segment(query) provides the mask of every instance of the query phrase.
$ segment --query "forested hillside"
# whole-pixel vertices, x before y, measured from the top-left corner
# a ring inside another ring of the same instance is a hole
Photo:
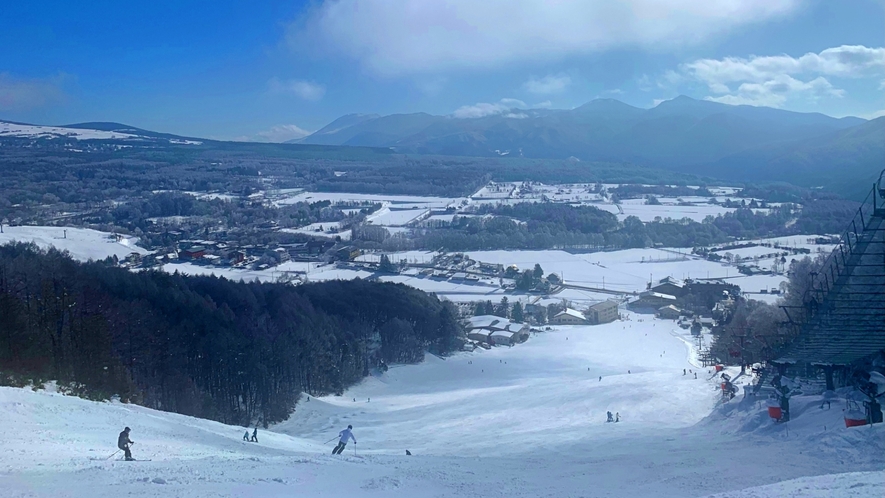
[[[313,394],[340,393],[383,362],[420,362],[426,349],[445,354],[454,348],[461,330],[451,305],[421,291],[400,284],[348,281],[308,284],[297,287],[281,284],[238,283],[215,277],[193,277],[150,271],[134,273],[98,262],[78,263],[56,250],[42,251],[31,244],[0,246],[0,384],[20,385],[56,380],[73,394],[98,399],[118,396],[123,400],[155,408],[232,423],[275,422],[288,418],[302,392]]]

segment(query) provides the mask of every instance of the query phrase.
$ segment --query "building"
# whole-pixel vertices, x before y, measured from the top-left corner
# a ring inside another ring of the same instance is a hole
[[[197,260],[203,258],[206,254],[206,249],[202,246],[194,246],[190,248],[179,251],[179,258],[186,260]]]
[[[662,294],[652,291],[645,291],[639,294],[639,298],[629,303],[628,304],[628,308],[639,311],[643,311],[654,312],[665,306],[674,305],[676,302],[676,297],[671,295]]]
[[[246,257],[245,252],[241,251],[232,251],[229,255],[230,264],[233,265],[239,264],[244,262]]]
[[[511,345],[515,344],[519,341],[516,333],[512,332],[504,331],[495,331],[490,334],[490,339],[492,344],[497,345]]]
[[[492,331],[485,329],[475,329],[467,332],[467,338],[471,340],[483,343],[490,343]]]
[[[617,301],[608,300],[592,305],[589,308],[584,314],[589,323],[596,325],[613,322],[619,318],[619,312],[618,314],[619,305]]]
[[[576,310],[568,308],[554,316],[550,322],[554,324],[563,325],[583,325],[590,324],[590,321],[580,312]]]
[[[662,279],[655,285],[650,288],[651,291],[661,294],[669,295],[677,297],[682,297],[688,293],[688,289],[686,285],[683,281],[669,277]]]
[[[522,342],[528,339],[530,331],[529,325],[522,323],[513,322],[506,318],[499,317],[494,315],[482,315],[471,317],[465,326],[468,330],[467,338],[481,342],[488,342],[493,339],[490,335],[497,332],[505,332],[509,344],[514,344]]]
[[[335,252],[336,258],[341,261],[351,261],[355,259],[361,255],[359,249],[353,246],[346,246],[339,249]]]
[[[680,309],[673,305],[663,306],[664,307],[659,308],[656,314],[658,318],[665,319],[678,319],[683,313]]]

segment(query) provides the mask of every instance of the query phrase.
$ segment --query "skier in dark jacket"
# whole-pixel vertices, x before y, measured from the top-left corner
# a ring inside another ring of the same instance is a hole
[[[118,441],[118,448],[125,452],[125,460],[130,461],[134,460],[131,455],[129,446],[135,443],[129,439],[129,434],[131,430],[129,427],[125,427],[125,429],[119,434]]]
[[[257,426],[256,426],[252,434],[251,438],[251,442],[258,442],[257,435]]]
[[[250,431],[246,430],[243,437],[243,441],[249,442],[249,432]]]

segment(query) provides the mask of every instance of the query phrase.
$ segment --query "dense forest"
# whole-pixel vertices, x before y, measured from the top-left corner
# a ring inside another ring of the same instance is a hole
[[[292,412],[301,392],[312,394],[339,393],[365,376],[371,369],[392,362],[419,362],[427,349],[443,355],[457,347],[462,331],[452,305],[418,290],[399,284],[369,282],[360,280],[307,284],[298,287],[282,284],[238,283],[215,277],[193,277],[149,271],[135,273],[112,267],[104,262],[78,263],[57,250],[42,251],[33,245],[19,244],[0,246],[0,384],[23,385],[56,379],[64,390],[98,400],[112,397],[154,408],[238,424],[271,423],[285,419]]]

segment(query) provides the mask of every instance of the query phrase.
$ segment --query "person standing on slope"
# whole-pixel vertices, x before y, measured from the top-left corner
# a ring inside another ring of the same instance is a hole
[[[251,442],[258,442],[257,433],[257,426],[256,426],[252,434],[251,438]]]
[[[243,437],[243,441],[248,442],[249,442],[249,432],[250,431],[246,430]]]
[[[119,434],[118,439],[118,448],[124,451],[126,461],[132,461],[135,459],[132,458],[129,446],[135,443],[129,439],[129,434],[131,430],[129,427],[125,427],[125,429]]]
[[[352,425],[348,425],[347,429],[342,430],[339,434],[339,442],[337,446],[333,449],[332,454],[338,454],[340,455],[343,451],[349,439],[353,440],[354,444],[358,444],[356,440],[352,433]]]

